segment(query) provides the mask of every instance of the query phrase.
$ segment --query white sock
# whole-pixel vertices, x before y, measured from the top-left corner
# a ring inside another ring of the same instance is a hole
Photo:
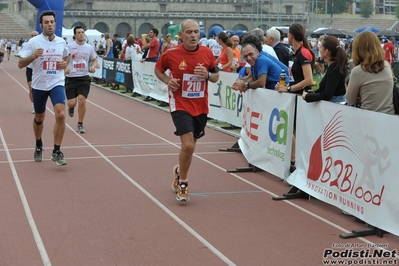
[[[183,181],[183,179],[179,179],[179,184],[184,183],[188,183],[188,178],[184,179]]]

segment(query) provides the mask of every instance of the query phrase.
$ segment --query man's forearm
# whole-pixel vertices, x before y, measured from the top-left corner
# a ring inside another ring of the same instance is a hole
[[[31,63],[36,59],[32,54],[31,56],[30,56],[26,58],[20,58],[20,59],[18,63],[18,67],[21,69],[27,66]]]

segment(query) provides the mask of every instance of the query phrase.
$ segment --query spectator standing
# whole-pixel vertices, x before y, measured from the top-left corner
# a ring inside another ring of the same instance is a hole
[[[199,43],[203,46],[207,46],[207,41],[208,43],[207,37],[206,39],[205,34],[203,34],[203,35],[199,41]]]
[[[185,20],[180,25],[179,36],[183,44],[176,47],[163,54],[157,63],[154,70],[155,75],[163,82],[168,85],[169,104],[171,114],[176,130],[175,134],[180,136],[181,143],[181,147],[179,155],[179,164],[173,168],[173,178],[172,189],[177,194],[176,199],[179,201],[189,201],[188,188],[188,174],[197,139],[203,137],[207,120],[208,108],[208,81],[215,83],[219,78],[216,62],[212,53],[208,48],[199,45],[200,29],[198,23],[193,20]],[[191,92],[190,84],[194,84],[196,89],[195,93]],[[164,74],[168,68],[171,72],[171,76]]]
[[[257,37],[262,45],[262,50],[265,52],[269,54],[277,59],[278,59],[276,53],[272,47],[264,43],[264,34],[263,30],[259,28],[256,28],[251,31],[251,35]]]
[[[233,63],[231,67],[233,73],[234,72],[238,72],[238,71],[240,67],[241,57],[241,53],[239,47],[238,49],[240,38],[239,40],[239,36],[235,35],[234,35],[230,38],[232,42],[233,58]]]
[[[170,48],[175,46],[177,46],[173,44],[172,40],[172,36],[171,34],[167,34],[165,37],[165,41],[162,46],[161,53],[162,54],[168,50]]]
[[[302,97],[305,101],[310,102],[318,101],[323,100],[329,101],[337,103],[346,103],[345,96],[346,91],[345,88],[345,79],[347,75],[347,55],[343,48],[339,45],[339,41],[336,37],[332,36],[326,36],[321,42],[320,49],[320,55],[322,59],[326,61],[328,66],[327,70],[325,74],[320,82],[318,90],[317,89],[313,94],[312,90],[305,91],[302,93]]]
[[[150,30],[149,34],[150,42],[148,42],[146,38],[143,38],[143,48],[148,49],[147,55],[146,58],[145,58],[141,60],[142,62],[146,61],[151,62],[157,62],[158,58],[158,53],[160,48],[160,44],[157,36],[159,32],[158,29],[154,28]]]
[[[274,29],[269,29],[266,34],[265,43],[273,48],[278,58],[282,63],[288,67],[289,65],[289,51],[287,47],[283,44],[280,41],[280,33],[278,30]]]
[[[383,48],[385,52],[385,60],[391,64],[392,67],[395,59],[395,45],[394,47],[395,38],[393,37],[391,37],[390,40],[385,43],[384,42]]]
[[[289,28],[288,38],[289,44],[293,46],[294,51],[292,55],[293,59],[290,76],[290,82],[288,86],[284,86],[278,83],[275,89],[280,92],[290,92],[302,95],[305,87],[306,90],[311,89],[313,81],[312,65],[314,64],[315,55],[305,35],[305,30],[304,26],[298,23],[293,23]],[[296,108],[295,110],[294,125],[294,129],[292,145],[291,160],[290,172],[295,171],[295,150],[296,140],[295,136],[296,120]]]
[[[216,41],[216,35],[212,34],[210,38],[207,42],[207,45],[211,50],[214,55],[215,59],[217,59],[220,55],[220,53],[222,49],[221,45]]]
[[[351,72],[350,80],[347,88],[346,97],[348,104],[352,105],[358,103],[358,98],[360,98],[361,108],[362,109],[390,114],[394,114],[393,100],[393,74],[390,64],[385,60],[385,55],[384,51],[380,45],[378,38],[373,32],[365,31],[357,35],[353,42],[352,56],[354,67]]]
[[[142,58],[142,51],[139,45],[135,43],[135,39],[133,34],[127,38],[126,50],[125,55],[126,53],[125,60],[127,60],[140,61]],[[126,92],[132,92],[134,88],[130,88],[126,87]],[[133,93],[132,96],[134,96],[134,97],[138,95],[137,93]]]
[[[220,71],[228,72],[232,71],[231,67],[233,63],[233,53],[232,46],[233,46],[232,42],[228,36],[225,32],[220,32],[218,35],[218,41],[219,45],[222,47],[222,50],[219,57],[216,60],[216,64],[217,62]]]
[[[113,37],[113,51],[112,49],[113,57],[115,58],[119,58],[119,54],[122,50],[122,45],[120,41],[118,39],[118,34],[114,34]]]

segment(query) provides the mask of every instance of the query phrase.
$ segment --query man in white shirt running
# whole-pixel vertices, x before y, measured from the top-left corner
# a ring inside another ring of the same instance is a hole
[[[35,111],[35,117],[33,122],[33,126],[36,143],[34,155],[34,159],[39,162],[43,160],[43,143],[42,139],[43,123],[45,117],[46,105],[49,96],[53,105],[55,117],[54,134],[54,147],[51,159],[58,165],[66,165],[67,163],[60,149],[65,130],[65,90],[64,86],[65,82],[64,69],[68,66],[70,52],[66,43],[62,38],[55,35],[54,33],[56,26],[56,15],[54,11],[45,11],[40,16],[40,26],[44,32],[39,35],[30,39],[20,52],[20,59],[18,63],[18,68],[23,68],[31,64],[33,70],[32,81],[32,93]]]
[[[85,42],[85,29],[81,26],[76,26],[74,29],[74,33],[75,41],[68,44],[71,55],[71,59],[65,71],[66,77],[66,93],[68,108],[69,106],[68,113],[70,117],[74,117],[74,109],[78,103],[79,106],[78,111],[78,117],[77,132],[81,134],[86,132],[83,126],[83,122],[86,111],[86,102],[90,89],[91,79],[88,73],[94,73],[97,66],[97,55],[93,47]],[[90,67],[89,66],[90,60],[92,63]]]

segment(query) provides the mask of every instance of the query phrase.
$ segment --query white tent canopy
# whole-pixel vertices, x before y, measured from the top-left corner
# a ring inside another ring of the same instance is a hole
[[[103,33],[95,29],[87,29],[85,32],[87,42],[92,45],[93,45],[94,41],[95,39],[98,43],[101,38],[101,34]],[[66,37],[68,43],[73,41],[73,29],[67,29],[63,27],[62,30],[62,36],[63,38]]]

